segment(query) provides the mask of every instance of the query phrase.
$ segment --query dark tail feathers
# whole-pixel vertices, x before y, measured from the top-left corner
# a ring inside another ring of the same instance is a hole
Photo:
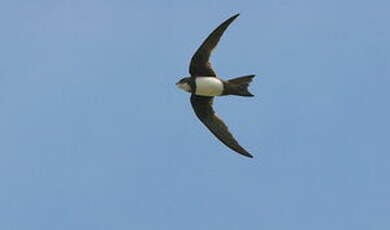
[[[228,80],[227,89],[227,94],[242,96],[253,97],[254,95],[249,92],[248,87],[255,76],[256,75],[246,75],[248,76],[244,76]]]

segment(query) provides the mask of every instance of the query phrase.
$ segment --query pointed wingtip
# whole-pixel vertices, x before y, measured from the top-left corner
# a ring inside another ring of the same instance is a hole
[[[249,154],[243,156],[250,158],[254,158],[254,156],[248,153]]]
[[[238,13],[234,15],[230,18],[234,18],[234,19],[238,17],[239,15],[240,17],[240,13]]]
[[[244,151],[240,151],[234,150],[241,155],[249,158],[253,158],[255,156],[252,155],[244,149],[242,150]]]

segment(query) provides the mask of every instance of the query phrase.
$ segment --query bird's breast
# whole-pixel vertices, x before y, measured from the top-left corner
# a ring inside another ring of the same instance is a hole
[[[223,82],[219,79],[215,77],[196,77],[195,79],[196,89],[195,93],[196,95],[205,96],[218,96],[222,95],[224,87]]]

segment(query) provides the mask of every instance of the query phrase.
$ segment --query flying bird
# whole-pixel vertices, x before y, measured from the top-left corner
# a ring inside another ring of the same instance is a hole
[[[190,76],[183,78],[175,84],[177,87],[192,94],[190,100],[195,113],[202,123],[224,144],[231,149],[244,156],[252,158],[253,156],[238,143],[222,119],[217,116],[213,108],[213,101],[215,96],[235,95],[247,97],[251,97],[255,96],[248,91],[248,86],[255,76],[256,75],[248,75],[228,80],[224,80],[218,77],[216,73],[213,69],[209,60],[213,50],[217,45],[225,30],[240,14],[236,14],[225,21],[214,30],[205,40],[192,57],[189,68]]]

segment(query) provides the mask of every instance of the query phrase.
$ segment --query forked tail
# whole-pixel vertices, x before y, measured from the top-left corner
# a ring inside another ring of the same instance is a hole
[[[249,92],[248,88],[255,75],[246,75],[248,76],[244,76],[228,80],[226,86],[226,90],[225,88],[226,95],[234,95],[251,97],[255,96],[253,94]]]

